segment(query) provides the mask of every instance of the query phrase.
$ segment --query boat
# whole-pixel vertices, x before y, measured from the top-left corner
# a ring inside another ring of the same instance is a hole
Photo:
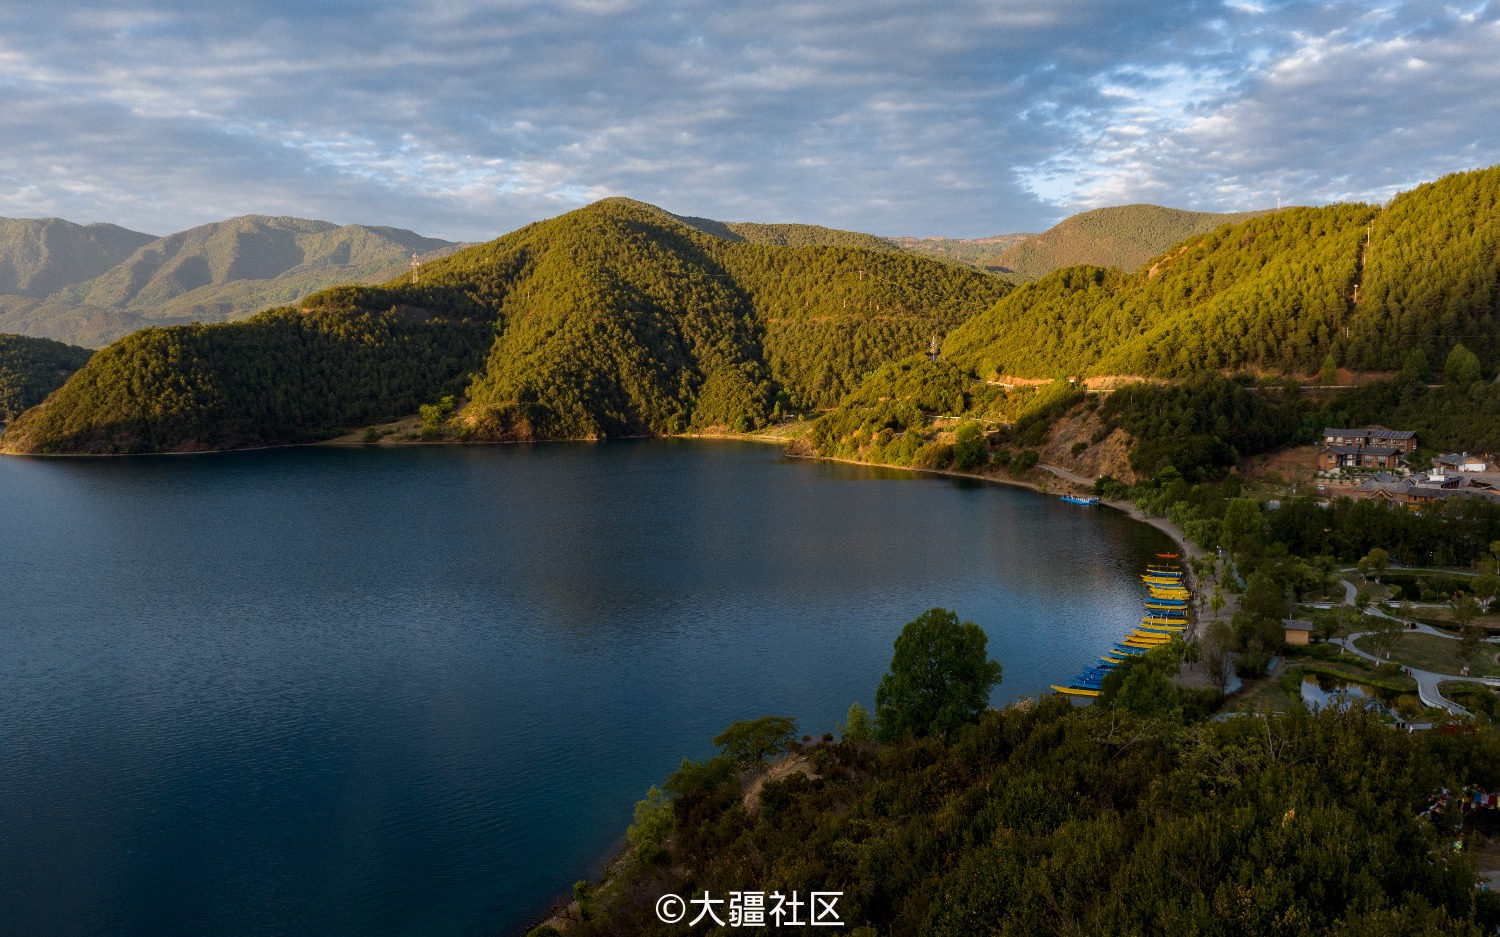
[[[1143,622],[1138,626],[1138,630],[1170,635],[1183,633],[1185,630],[1185,625],[1168,625]]]
[[[1096,689],[1068,686],[1051,685],[1052,689],[1060,694],[1071,696],[1095,698],[1101,695],[1101,691]]]
[[[1093,496],[1085,497],[1067,495],[1062,495],[1059,500],[1069,503],[1090,506],[1099,504],[1101,498]]]
[[[1155,557],[1165,559],[1177,559],[1181,556],[1176,553],[1157,553]]]

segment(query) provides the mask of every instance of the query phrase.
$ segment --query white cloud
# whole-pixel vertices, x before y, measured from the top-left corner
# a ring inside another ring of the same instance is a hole
[[[1,37],[0,214],[54,214],[163,231],[249,210],[390,223],[445,237],[482,238],[609,193],[634,196],[685,213],[744,220],[798,220],[889,233],[978,235],[1040,228],[1075,207],[1148,199],[1194,208],[1260,207],[1279,186],[1289,201],[1382,192],[1495,157],[1500,28],[1490,5],[1440,9],[1412,0],[1373,9],[1358,0],[1203,3],[1197,0],[947,0],[918,6],[902,0],[669,0],[651,5],[634,0],[423,0],[312,4],[266,0],[211,10],[183,0],[144,0],[129,12],[96,0],[61,8],[35,5],[9,19]]]

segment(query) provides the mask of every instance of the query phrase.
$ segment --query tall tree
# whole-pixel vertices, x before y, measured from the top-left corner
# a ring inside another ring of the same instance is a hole
[[[881,681],[876,693],[876,722],[881,740],[894,740],[909,736],[948,735],[959,727],[976,719],[987,706],[991,689],[1001,681],[1002,666],[987,657],[987,635],[973,622],[960,622],[954,612],[934,607],[906,625],[896,640],[890,670]]]

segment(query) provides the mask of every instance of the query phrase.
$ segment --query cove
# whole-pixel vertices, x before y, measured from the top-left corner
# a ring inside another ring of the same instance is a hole
[[[1093,659],[1139,618],[1139,568],[1171,544],[1161,532],[1109,510],[1076,507],[1026,490],[849,465],[784,459],[775,447],[729,442],[646,441],[476,448],[298,449],[188,457],[0,461],[0,555],[6,571],[0,637],[0,935],[479,935],[523,931],[617,844],[637,799],[733,720],[771,713],[797,717],[803,733],[831,731],[855,699],[870,705],[901,625],[936,605],[982,625],[1005,672],[993,704],[1037,694]]]

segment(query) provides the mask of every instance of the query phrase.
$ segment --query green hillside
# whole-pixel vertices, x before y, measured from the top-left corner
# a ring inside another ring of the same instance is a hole
[[[67,286],[99,275],[128,258],[137,249],[153,240],[153,236],[106,224],[79,225],[59,219],[18,219],[0,218],[0,296],[41,298]]]
[[[773,246],[790,247],[823,246],[848,247],[876,251],[892,251],[897,248],[889,240],[868,234],[803,224],[774,224],[739,222],[723,222],[697,217],[674,216],[679,221],[691,227],[724,240]]]
[[[138,451],[229,447],[303,440],[412,412],[419,403],[458,391],[471,400],[457,427],[466,438],[579,438],[682,431],[691,427],[760,425],[779,406],[830,406],[879,364],[926,348],[930,339],[997,301],[1007,287],[990,276],[895,252],[824,246],[782,247],[711,237],[650,206],[615,198],[424,265],[418,284],[403,276],[382,287],[342,287],[311,296],[301,304],[304,311],[275,310],[241,323],[157,329],[131,336],[103,352],[45,405],[18,421],[4,440],[11,451]]]
[[[1460,340],[1481,357],[1490,373],[1500,347],[1500,310],[1495,283],[1500,264],[1500,167],[1450,176],[1399,196],[1386,207],[1351,205],[1290,209],[1225,226],[1183,242],[1137,273],[1126,275],[1098,268],[1061,269],[1016,291],[948,336],[943,354],[988,376],[997,372],[1033,376],[1080,374],[1184,375],[1195,371],[1252,369],[1311,374],[1332,354],[1337,365],[1395,371],[1414,348],[1439,363]]]
[[[1128,272],[1138,270],[1159,254],[1178,243],[1226,224],[1244,220],[1261,213],[1211,213],[1187,211],[1146,204],[1137,204],[1099,209],[1071,216],[1043,233],[1033,236],[998,253],[991,262],[991,266],[1032,280],[1064,267],[1078,265],[1115,267]]]
[[[0,333],[0,423],[8,423],[27,409],[38,404],[50,393],[62,385],[68,377],[86,364],[92,353],[89,349],[67,345],[52,340]]]
[[[392,314],[415,330],[401,338],[416,361],[422,335],[440,336],[442,366],[402,365],[405,382],[366,400],[322,373],[345,352],[304,360],[312,374],[258,384],[213,377],[213,398],[171,396],[201,373],[240,374],[216,355],[253,355],[260,330],[283,327],[284,312],[266,316],[233,333],[199,327],[134,341],[97,358],[36,415],[23,417],[6,441],[12,449],[102,450],[227,446],[310,438],[407,413],[418,403],[456,392],[470,403],[447,430],[472,439],[585,438],[760,425],[780,410],[894,405],[888,394],[860,389],[882,366],[925,353],[934,337],[942,341],[941,381],[1106,374],[1172,377],[1208,372],[1316,373],[1330,362],[1363,370],[1433,369],[1461,342],[1479,357],[1478,373],[1492,378],[1500,351],[1500,167],[1450,176],[1402,195],[1384,207],[1353,205],[1287,209],[1193,235],[1135,274],[1098,266],[1064,268],[1014,290],[997,277],[904,252],[825,244],[793,246],[757,242],[725,225],[731,237],[718,237],[651,206],[614,198],[427,264],[416,284],[405,274],[381,287],[341,287],[306,299],[312,329],[334,341],[396,346],[338,321],[370,322]],[[958,402],[1006,422],[1031,406],[977,383]],[[322,399],[301,425],[257,395],[289,395],[304,378]],[[843,233],[795,226],[757,226],[751,234],[768,241],[841,240]],[[173,429],[121,420],[121,414],[152,413],[154,393],[172,397]],[[140,357],[139,374],[107,371],[126,352]],[[207,350],[178,361],[179,345]]]
[[[995,272],[1001,270],[998,259],[1003,252],[1037,235],[1026,233],[1018,233],[974,239],[931,237],[894,237],[889,240],[904,250],[921,255],[934,257]]]
[[[490,332],[486,322],[430,316],[416,310],[391,308],[381,312],[323,309],[306,312],[282,307],[236,323],[144,329],[97,353],[43,404],[28,411],[7,430],[3,442],[5,451],[47,453],[129,453],[239,448],[310,441],[325,437],[331,428],[359,424],[413,411],[425,400],[461,387],[468,370],[480,359]]]
[[[87,267],[80,258],[68,265],[70,279],[63,283],[61,272],[48,279],[46,288],[0,297],[0,327],[99,346],[145,326],[239,319],[270,306],[291,303],[313,291],[344,282],[377,282],[408,269],[413,253],[427,260],[453,250],[454,244],[395,228],[335,225],[327,222],[281,217],[245,216],[154,239],[131,242],[131,249],[104,266]],[[0,269],[8,255],[0,242]]]

